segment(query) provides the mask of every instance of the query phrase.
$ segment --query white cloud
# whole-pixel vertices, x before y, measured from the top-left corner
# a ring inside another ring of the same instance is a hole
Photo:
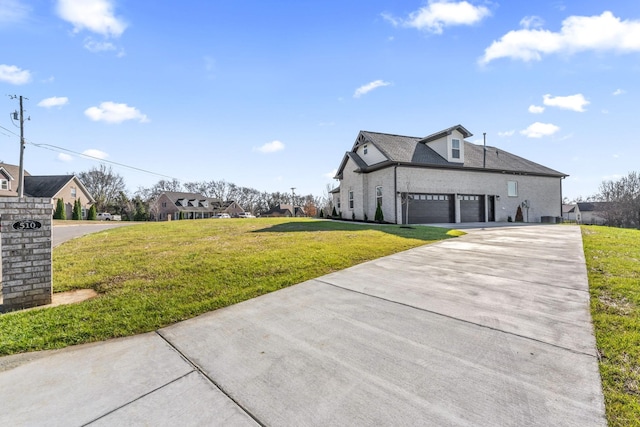
[[[267,143],[266,143],[260,147],[254,149],[255,151],[259,151],[263,153],[271,153],[283,150],[285,146],[281,141],[275,140],[274,141]]]
[[[523,18],[520,22],[521,27],[526,28],[524,29],[537,28],[542,27],[544,24],[544,20],[541,18],[537,16],[528,16]]]
[[[583,112],[585,111],[584,107],[591,103],[586,100],[582,94],[578,94],[567,96],[559,96],[553,97],[546,93],[543,97],[543,101],[544,105],[551,106],[574,111],[579,112]]]
[[[3,0],[0,3],[0,24],[7,23],[18,23],[23,21],[27,17],[31,10],[32,9],[22,2],[18,0]]]
[[[388,14],[382,14],[383,18],[389,21],[395,26],[401,25],[405,27],[409,27],[437,34],[442,34],[444,27],[460,25],[472,25],[477,23],[491,14],[488,8],[484,6],[475,6],[466,1],[454,2],[447,0],[430,0],[428,5],[410,13],[407,19],[396,18]]]
[[[640,51],[640,21],[622,20],[616,17],[610,11],[605,11],[599,16],[571,16],[564,20],[560,32],[554,32],[547,30],[525,28],[508,32],[500,40],[492,42],[478,62],[485,65],[495,59],[504,58],[518,59],[526,62],[536,60],[541,60],[543,55],[557,53],[572,54],[578,52],[591,50],[598,51],[611,51],[623,53]]]
[[[57,5],[57,12],[60,18],[73,24],[75,33],[86,30],[108,37],[119,37],[126,30],[127,25],[121,18],[114,15],[114,2],[111,0],[58,0]]]
[[[515,131],[516,130],[508,130],[510,131],[506,131],[498,132],[498,136],[501,137],[509,137],[514,135]]]
[[[626,91],[622,89],[619,88],[615,90],[612,94],[612,95],[616,96],[621,95],[626,93]]]
[[[74,158],[70,155],[65,153],[59,153],[57,157],[58,160],[65,162],[71,162],[73,159]]]
[[[329,179],[333,179],[337,173],[337,169],[333,169],[333,170],[322,175],[324,176],[324,177]]]
[[[89,37],[84,40],[84,47],[91,52],[96,53],[96,52],[111,51],[118,49],[113,43],[105,41],[97,41]]]
[[[19,85],[27,83],[31,80],[31,73],[27,70],[23,70],[16,66],[10,65],[0,64],[0,81],[7,82],[11,84]]]
[[[103,121],[109,123],[120,123],[129,120],[136,120],[142,123],[148,122],[149,120],[146,115],[143,114],[137,109],[121,103],[107,102],[102,102],[99,107],[91,107],[85,110],[85,115],[94,121]]]
[[[51,97],[41,100],[37,105],[41,107],[47,108],[56,107],[60,107],[69,103],[67,102],[69,101],[67,97]]]
[[[530,138],[540,138],[544,136],[548,136],[552,135],[560,130],[558,126],[548,123],[535,122],[519,133],[526,136]]]
[[[358,98],[367,93],[377,88],[387,86],[391,84],[391,83],[383,81],[384,80],[375,80],[356,89],[356,90],[353,96],[354,98]]]
[[[110,156],[107,153],[97,149],[88,149],[84,151],[83,150],[82,154],[89,157],[102,160],[103,160]]]
[[[540,114],[544,112],[545,110],[545,108],[541,106],[531,105],[530,105],[528,109],[529,112],[533,114]]]

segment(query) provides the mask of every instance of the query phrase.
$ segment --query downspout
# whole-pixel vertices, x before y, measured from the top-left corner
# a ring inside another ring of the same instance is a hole
[[[397,186],[397,169],[398,165],[395,165],[394,168],[394,193],[393,191],[394,196],[394,200],[395,204],[394,209],[395,220],[395,224],[398,224],[397,219],[398,219],[397,210],[398,201]]]

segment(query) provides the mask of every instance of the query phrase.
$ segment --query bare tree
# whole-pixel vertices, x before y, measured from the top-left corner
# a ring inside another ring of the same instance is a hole
[[[599,199],[607,203],[604,211],[608,224],[621,227],[640,227],[640,174],[636,172],[630,172],[628,175],[616,181],[603,181],[600,186]]]
[[[77,175],[92,196],[96,201],[96,207],[98,211],[104,211],[113,206],[116,199],[120,193],[126,190],[124,179],[118,174],[114,172],[110,166],[108,167],[101,163],[99,167],[95,167],[85,172],[81,172]]]

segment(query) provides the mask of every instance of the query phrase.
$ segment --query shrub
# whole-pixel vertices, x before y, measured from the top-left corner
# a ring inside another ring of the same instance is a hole
[[[97,218],[97,210],[95,205],[92,205],[89,210],[88,212],[87,219],[90,220],[96,220]]]
[[[375,216],[374,218],[376,222],[383,222],[384,220],[384,218],[382,210],[380,204],[378,204],[376,209]]]
[[[332,217],[337,217],[339,216],[337,212],[336,213],[336,208],[334,207],[333,206]]]
[[[324,218],[324,216],[323,209],[321,209],[319,213],[319,218]]]
[[[354,222],[356,218],[355,213],[356,212],[352,212],[352,219]]]
[[[66,219],[66,215],[64,202],[65,201],[61,198],[57,200],[56,209],[55,208],[53,219],[57,219],[62,220]]]
[[[75,220],[81,220],[82,218],[82,208],[81,203],[79,199],[75,199],[77,200],[74,203],[74,205],[72,215],[72,219]]]

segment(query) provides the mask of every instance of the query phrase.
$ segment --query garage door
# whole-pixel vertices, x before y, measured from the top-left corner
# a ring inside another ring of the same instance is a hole
[[[474,195],[460,195],[460,216],[461,222],[484,222],[484,218],[485,214],[484,209],[484,196]]]
[[[453,195],[447,194],[410,194],[408,204],[408,223],[413,224],[440,223],[449,223],[454,222],[454,200]],[[403,218],[407,218],[406,213],[406,204],[403,205]]]

